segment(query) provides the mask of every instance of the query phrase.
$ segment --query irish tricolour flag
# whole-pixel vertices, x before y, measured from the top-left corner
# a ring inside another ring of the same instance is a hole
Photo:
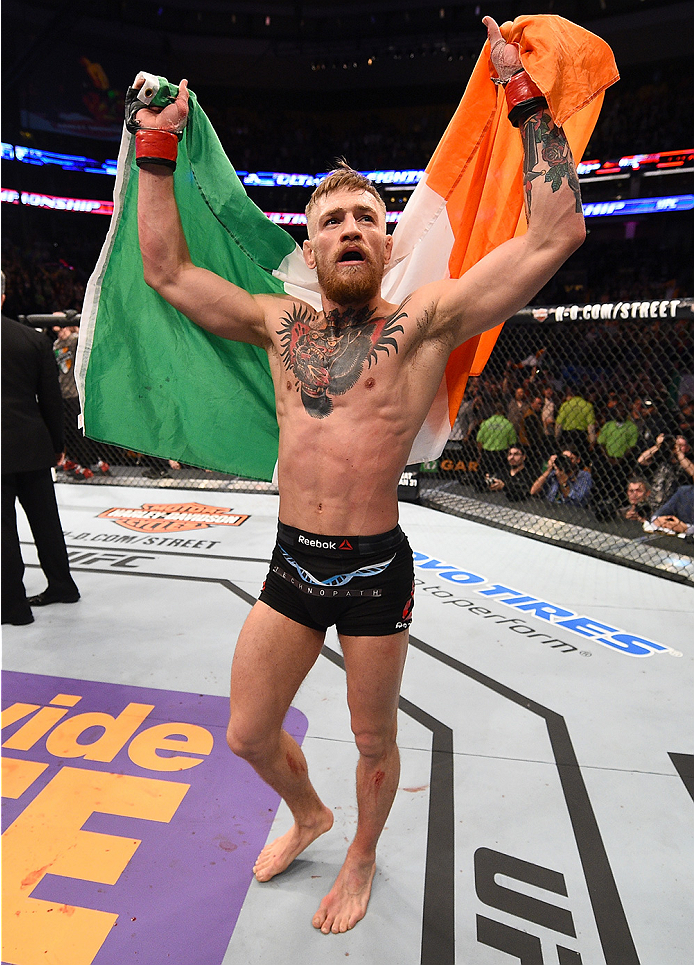
[[[125,128],[118,161],[113,220],[85,297],[76,370],[87,437],[164,458],[256,479],[271,479],[276,460],[278,439],[272,380],[265,352],[253,346],[224,340],[197,328],[145,284],[137,235],[137,168],[134,161],[134,137]],[[522,220],[521,145],[519,135],[507,121],[503,93],[490,81],[488,48],[486,43],[464,96],[394,232],[394,254],[383,284],[384,298],[397,304],[423,283],[457,277],[489,251],[526,227]],[[290,235],[271,221],[250,201],[204,112],[191,91],[189,120],[179,151],[174,188],[192,260],[253,293],[287,292],[320,309],[317,281]],[[580,159],[598,115],[604,88],[618,78],[610,50],[597,37],[557,17],[524,18],[502,27],[505,37],[518,43],[525,67],[546,95],[555,120],[564,125],[576,158]],[[414,444],[410,463],[436,458],[446,442],[469,375],[481,372],[499,332],[494,330],[461,346],[452,356],[431,410]],[[177,92],[164,78],[148,77],[149,102],[164,106]]]

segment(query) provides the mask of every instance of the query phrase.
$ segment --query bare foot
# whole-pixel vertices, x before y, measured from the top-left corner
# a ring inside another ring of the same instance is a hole
[[[284,871],[303,850],[321,835],[329,830],[333,823],[333,813],[325,806],[311,826],[300,826],[295,823],[289,831],[266,846],[259,855],[253,868],[254,875],[259,882],[265,882]]]
[[[324,934],[345,932],[353,928],[366,914],[376,867],[374,859],[351,858],[349,853],[332,889],[322,902],[312,921],[313,926]]]

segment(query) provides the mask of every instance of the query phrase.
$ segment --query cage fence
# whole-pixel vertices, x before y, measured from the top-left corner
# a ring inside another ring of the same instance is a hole
[[[694,585],[694,539],[685,530],[694,520],[694,299],[667,299],[525,309],[506,323],[482,376],[470,379],[451,435],[440,459],[407,468],[399,488],[400,498],[644,570]],[[113,485],[248,492],[277,492],[273,484],[210,471],[89,440],[77,430],[78,398],[65,396],[66,460],[56,473],[59,482],[76,485]],[[664,516],[680,519],[680,526],[664,521]]]

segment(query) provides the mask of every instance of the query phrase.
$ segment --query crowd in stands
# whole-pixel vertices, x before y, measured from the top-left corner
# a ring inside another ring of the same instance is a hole
[[[660,248],[650,240],[618,241],[593,247],[589,240],[530,302],[535,306],[545,306],[679,298],[690,297],[694,291],[694,264],[691,260],[691,251]],[[5,238],[3,244],[3,267],[11,285],[6,311],[11,315],[48,312],[54,310],[81,309],[87,280],[99,255],[102,239],[90,240],[70,235],[56,243],[40,241],[20,246]]]
[[[7,237],[3,239],[2,253],[3,269],[8,280],[8,295],[5,305],[5,313],[11,317],[35,313],[42,314],[70,309],[81,311],[86,284],[98,257],[100,244],[80,239],[77,229],[74,236],[58,243],[42,240],[20,246],[14,243]]]
[[[583,304],[690,297],[694,289],[694,267],[691,249],[659,246],[652,238],[613,241],[593,246],[589,235],[588,242],[579,249],[532,300],[531,304],[537,306]]]
[[[423,107],[413,106],[318,114],[310,110],[289,109],[264,111],[205,102],[207,112],[232,163],[239,169],[316,173],[328,169],[336,157],[344,156],[351,165],[361,170],[385,168],[416,169],[425,168],[457,105],[457,99],[449,102]],[[600,120],[584,154],[584,159],[616,160],[625,155],[691,148],[691,135],[694,128],[694,108],[691,98],[683,98],[680,93],[694,86],[694,74],[691,65],[678,63],[665,66],[640,66],[624,73],[620,82],[607,90]]]
[[[228,156],[237,170],[294,172],[313,174],[328,170],[337,157],[345,157],[350,165],[360,170],[395,169],[420,169],[426,166],[455,108],[456,104],[444,104],[399,111],[395,109],[375,109],[357,112],[324,113],[319,116],[314,112],[296,110],[262,111],[232,107],[209,107],[207,112]]]
[[[494,363],[482,376],[470,380],[442,460],[424,466],[424,470],[470,486],[478,493],[502,493],[509,502],[534,501],[536,506],[562,505],[588,511],[599,524],[618,520],[656,532],[694,534],[694,519],[689,510],[694,484],[694,365],[690,328],[675,323],[659,334],[659,351],[652,372],[640,371],[646,340],[634,346],[629,332],[602,323],[584,328],[584,338],[593,340],[594,361],[602,357],[601,378],[580,364],[586,361],[585,345],[571,333],[569,358],[549,360],[546,348],[535,349],[523,362],[508,360],[502,374]],[[515,341],[519,345],[518,327],[514,327]],[[514,330],[506,337],[506,349]]]
[[[629,155],[691,148],[692,132],[694,128],[694,105],[691,98],[682,97],[681,93],[694,79],[691,63],[678,63],[665,66],[642,65],[623,71],[621,81],[607,90],[599,122],[585,152],[584,159],[615,159]]]

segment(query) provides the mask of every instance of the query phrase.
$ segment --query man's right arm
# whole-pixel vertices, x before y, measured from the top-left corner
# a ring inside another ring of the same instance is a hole
[[[662,433],[657,438],[655,444],[644,451],[638,456],[637,461],[638,465],[649,465],[659,450],[664,441],[665,437]]]
[[[265,296],[255,297],[214,273],[193,264],[186,241],[174,193],[173,171],[162,163],[141,164],[139,170],[138,225],[145,281],[174,307],[196,324],[215,335],[264,347],[267,343],[264,306]],[[182,81],[175,103],[158,112],[143,107],[137,113],[137,120],[143,129],[172,131],[181,130],[187,120],[188,98],[186,81]]]
[[[548,481],[554,466],[554,463],[556,459],[556,454],[551,454],[548,460],[546,469],[543,472],[534,482],[531,487],[529,492],[531,496],[539,495],[544,486]]]

